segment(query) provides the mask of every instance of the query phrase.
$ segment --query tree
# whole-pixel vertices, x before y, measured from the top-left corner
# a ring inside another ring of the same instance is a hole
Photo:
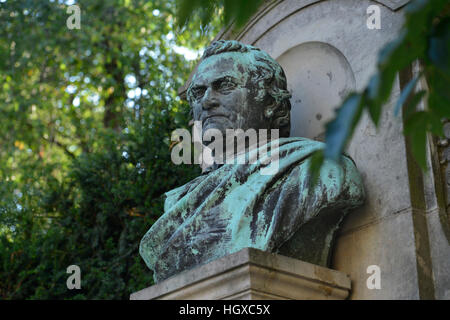
[[[60,1],[33,1],[19,0],[0,3],[0,129],[0,298],[5,299],[128,299],[130,293],[150,285],[152,281],[151,274],[138,254],[139,241],[151,225],[162,213],[163,193],[192,178],[199,173],[197,167],[173,165],[170,161],[170,134],[175,128],[188,127],[188,106],[177,97],[176,91],[185,81],[194,61],[188,61],[179,52],[182,47],[195,51],[205,46],[215,33],[215,22],[206,30],[194,19],[184,32],[174,33],[175,1],[116,0],[112,1],[88,0],[70,1],[81,9],[80,29],[67,29],[66,22],[71,13],[67,12],[68,5]],[[81,268],[81,290],[68,290],[66,286],[66,268],[73,263]]]

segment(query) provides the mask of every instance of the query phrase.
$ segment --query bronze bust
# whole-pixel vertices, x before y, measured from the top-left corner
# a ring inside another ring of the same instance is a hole
[[[260,170],[268,163],[261,160],[251,164],[217,163],[205,169],[202,175],[182,186],[166,193],[164,213],[143,237],[140,247],[140,253],[149,268],[153,270],[155,281],[160,281],[180,272],[222,257],[248,247],[281,254],[324,266],[328,265],[334,236],[346,214],[364,202],[364,188],[354,163],[348,156],[342,156],[340,163],[325,161],[316,185],[312,187],[308,170],[312,153],[324,147],[323,143],[303,138],[289,137],[290,119],[290,95],[286,88],[286,78],[281,66],[266,53],[257,48],[235,41],[221,40],[213,43],[206,49],[188,90],[188,100],[193,110],[194,120],[201,122],[203,133],[212,128],[226,136],[227,129],[258,130],[263,129],[278,130],[279,139],[268,141],[269,148],[276,146],[278,154],[277,170],[271,174],[261,174]],[[267,146],[259,143],[253,151]]]

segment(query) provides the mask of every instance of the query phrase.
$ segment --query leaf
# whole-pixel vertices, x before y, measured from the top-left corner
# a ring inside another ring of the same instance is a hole
[[[417,129],[410,134],[411,140],[411,150],[415,160],[416,160],[419,165],[424,171],[427,169],[426,158],[426,131],[423,127],[419,126]]]
[[[202,7],[202,1],[200,0],[177,0],[176,4],[177,24],[180,28],[186,25],[189,19],[189,18],[195,10],[197,10]]]
[[[357,94],[350,94],[344,102],[342,106],[337,110],[335,119],[330,122],[326,125],[326,146],[324,154],[326,159],[331,159],[335,161],[338,161],[345,147],[346,143],[351,135],[357,122],[361,115],[363,104],[361,95]]]
[[[447,33],[448,34],[437,36],[430,38],[429,43],[428,56],[431,61],[437,66],[446,72],[450,72],[450,33],[448,30]],[[449,22],[445,27],[446,29],[450,29]]]
[[[410,137],[410,141],[411,151],[414,158],[422,169],[422,170],[426,170],[426,135],[429,119],[429,114],[425,111],[420,111],[413,114],[405,121],[404,128],[404,134]]]
[[[370,78],[368,85],[365,91],[366,100],[369,113],[370,116],[375,125],[378,126],[379,121],[381,114],[382,108],[382,104],[378,103],[379,98],[380,84],[380,75],[381,74],[377,73]]]
[[[397,73],[397,69],[390,67],[392,68],[380,70],[376,75],[372,76],[366,89],[364,92],[365,104],[367,105],[370,116],[375,125],[378,126],[383,106],[388,99],[392,91],[392,87]]]
[[[429,88],[428,103],[428,107],[436,114],[443,118],[450,118],[450,77],[435,66],[426,66],[426,77]]]
[[[433,113],[429,113],[429,121],[427,129],[434,134],[439,136],[442,137],[444,136],[443,122],[442,122],[440,117],[439,117]],[[420,96],[419,100],[419,102],[421,98]]]
[[[263,0],[248,0],[244,1],[240,0],[225,0],[225,4],[224,9],[227,15],[235,18],[236,27],[242,27],[257,10]],[[229,5],[227,8],[227,3]]]
[[[402,91],[400,96],[394,108],[394,112],[395,116],[398,116],[400,110],[405,102],[413,91],[420,77],[421,76],[417,76],[410,81],[409,82]]]
[[[421,90],[413,95],[407,103],[406,108],[405,110],[404,108],[405,113],[411,113],[416,111],[416,107],[420,102],[425,95],[426,95],[426,91],[425,90]]]
[[[394,40],[386,44],[380,51],[378,55],[378,65],[381,66],[385,65],[389,63],[389,61],[396,51],[400,48],[404,41],[406,37],[407,33],[404,29],[398,37]]]
[[[324,155],[323,150],[316,150],[311,156],[308,170],[310,177],[309,184],[309,188],[312,189],[315,187],[319,179],[320,175],[321,168],[324,162]]]

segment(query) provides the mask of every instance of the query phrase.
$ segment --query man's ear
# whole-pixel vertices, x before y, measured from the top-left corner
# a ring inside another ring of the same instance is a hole
[[[269,119],[273,119],[275,115],[275,113],[279,106],[279,104],[275,102],[276,101],[272,98],[271,97],[272,103],[268,103],[268,104],[264,106],[264,114],[265,118]]]
[[[254,91],[255,90],[256,91],[255,100],[259,102],[265,102],[265,101],[269,95],[268,90],[269,86],[270,88],[271,79],[273,76],[270,70],[269,70],[263,66],[260,66],[259,70],[251,72],[250,75],[251,80],[255,85]]]

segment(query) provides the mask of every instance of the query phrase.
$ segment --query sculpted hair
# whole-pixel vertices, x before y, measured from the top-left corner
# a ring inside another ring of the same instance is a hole
[[[211,56],[227,52],[237,52],[249,54],[249,71],[253,80],[257,86],[258,93],[256,99],[263,103],[267,103],[266,91],[271,98],[269,103],[265,106],[264,115],[270,122],[270,129],[280,129],[279,137],[288,137],[290,133],[290,115],[291,105],[289,99],[291,95],[287,90],[287,83],[285,74],[281,66],[265,52],[253,46],[244,44],[234,40],[220,40],[214,42],[206,48],[202,57],[202,61]],[[192,98],[189,86],[187,93],[187,98],[191,104]]]

